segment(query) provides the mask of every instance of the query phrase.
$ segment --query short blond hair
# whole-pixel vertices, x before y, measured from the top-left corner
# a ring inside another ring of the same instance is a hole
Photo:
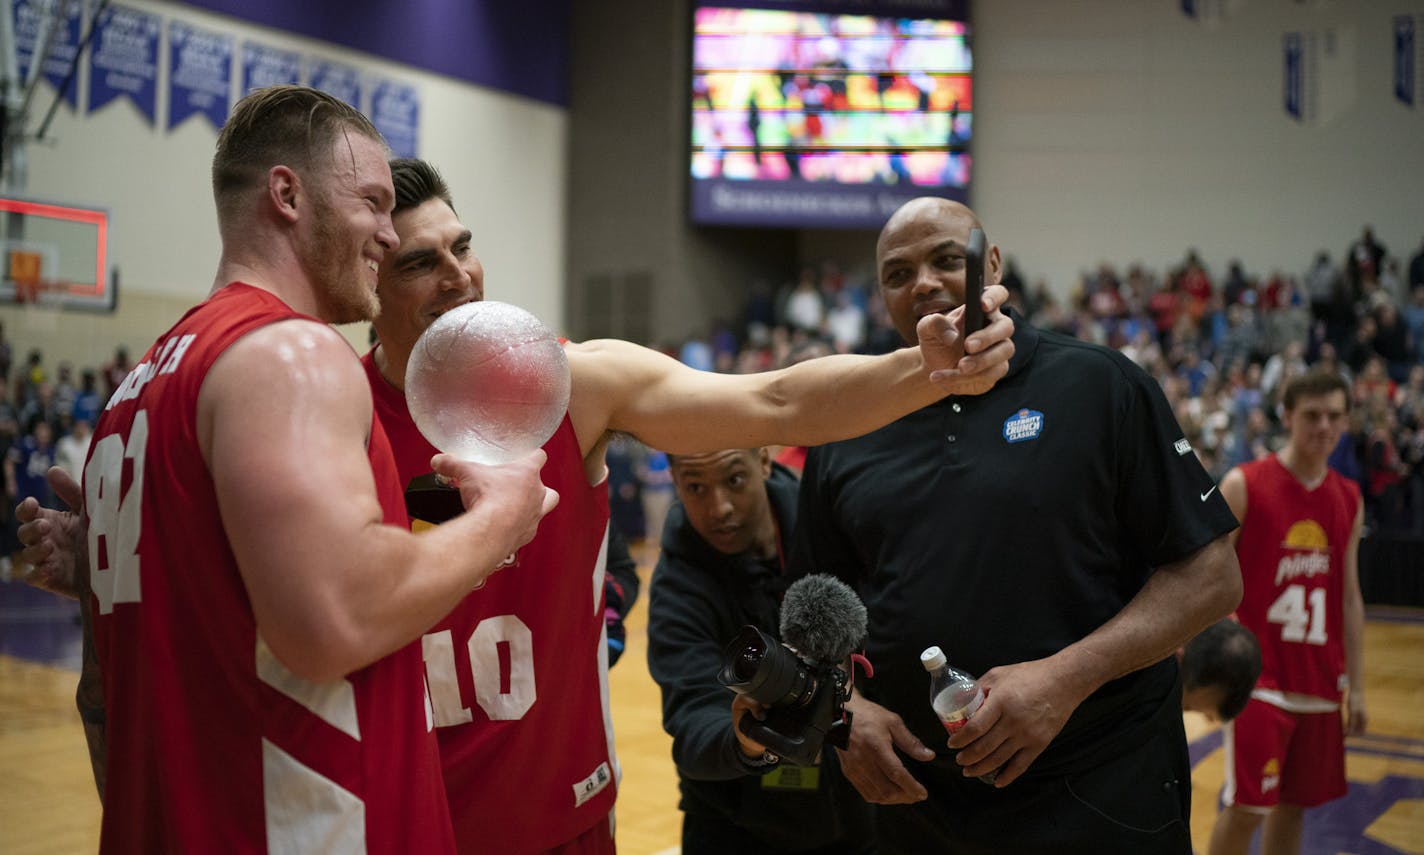
[[[255,90],[237,103],[220,133],[212,165],[212,184],[220,222],[226,218],[240,193],[262,182],[272,166],[285,165],[299,171],[310,170],[326,166],[334,140],[342,133],[353,132],[385,144],[382,136],[366,116],[332,95],[304,86],[280,85]]]

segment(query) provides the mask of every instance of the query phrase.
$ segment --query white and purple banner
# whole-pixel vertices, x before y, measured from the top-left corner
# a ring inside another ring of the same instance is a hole
[[[91,65],[88,112],[95,112],[119,97],[127,97],[151,125],[155,122],[158,67],[158,48],[162,22],[160,16],[127,7],[110,5],[99,15],[91,43]]]
[[[21,81],[28,81],[36,54],[44,53],[39,72],[58,90],[69,75],[78,53],[82,12],[80,0],[16,0],[12,3],[14,35],[17,69]],[[77,106],[77,74],[63,88],[62,97],[72,108]]]
[[[249,41],[244,43],[242,54],[243,80],[241,92],[245,94],[257,89],[275,85],[300,83],[302,59],[299,52],[280,49],[259,43]]]
[[[414,86],[384,79],[377,81],[373,88],[371,106],[369,115],[373,123],[385,138],[394,156],[399,157],[418,157],[419,94]]]
[[[342,63],[321,59],[312,59],[308,71],[308,85],[316,89],[334,96],[357,109],[362,109],[362,80],[360,71],[355,67]]]
[[[1318,29],[1287,32],[1282,38],[1283,109],[1292,120],[1307,126],[1320,127],[1340,121],[1348,115],[1359,97],[1361,87],[1357,71],[1358,41],[1357,27],[1352,24],[1342,24]]]
[[[168,25],[170,58],[169,67],[169,111],[168,128],[172,129],[195,113],[205,115],[215,129],[224,125],[230,106],[232,66],[234,39],[232,35],[196,27],[181,21],[173,20]]]
[[[1416,38],[1416,18],[1412,15],[1398,15],[1393,18],[1393,91],[1395,99],[1413,108],[1417,103]]]
[[[1286,113],[1298,121],[1305,119],[1306,104],[1305,99],[1305,63],[1306,59],[1303,34],[1299,32],[1289,32],[1283,35],[1283,106]]]

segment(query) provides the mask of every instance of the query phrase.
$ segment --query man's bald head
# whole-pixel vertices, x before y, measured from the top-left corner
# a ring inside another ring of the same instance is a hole
[[[894,212],[881,230],[877,243],[876,254],[879,260],[883,255],[888,237],[908,227],[921,224],[935,224],[954,219],[967,218],[973,228],[983,228],[976,214],[965,205],[956,201],[940,197],[926,196],[913,199],[905,203]]]

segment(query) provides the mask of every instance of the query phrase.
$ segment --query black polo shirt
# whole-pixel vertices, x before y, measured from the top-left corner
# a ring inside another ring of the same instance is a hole
[[[792,573],[831,572],[857,587],[871,614],[867,652],[876,672],[856,689],[900,714],[919,739],[938,751],[937,765],[950,763],[942,727],[932,713],[919,653],[931,644],[942,647],[951,663],[976,675],[1000,665],[1044,658],[1089,634],[1119,612],[1142,587],[1154,567],[1183,558],[1236,526],[1235,518],[1187,443],[1157,382],[1119,352],[1039,330],[1015,316],[1015,352],[1008,375],[986,395],[947,398],[866,436],[811,449],[804,470]],[[1121,738],[1134,724],[1147,721],[1173,690],[1177,667],[1169,660],[1114,681],[1087,699],[1027,775],[1056,775],[1111,743],[1130,751]]]

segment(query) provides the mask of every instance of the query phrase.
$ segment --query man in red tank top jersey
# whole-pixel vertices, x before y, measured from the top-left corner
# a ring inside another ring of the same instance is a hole
[[[314,89],[286,86],[256,91],[238,103],[221,134],[211,170],[223,249],[212,293],[156,342],[114,393],[98,422],[80,493],[72,480],[52,477],[82,519],[26,508],[25,555],[48,581],[87,587],[105,706],[103,852],[453,853],[454,843],[423,684],[419,636],[521,544],[558,498],[539,481],[542,451],[498,469],[438,457],[430,465],[457,481],[468,511],[427,536],[410,533],[393,457],[356,355],[328,323],[368,319],[374,312],[378,265],[399,244],[390,219],[394,200],[386,147],[370,122],[355,109]],[[56,539],[87,536],[87,563],[75,565],[81,545]]]
[[[1227,772],[1223,809],[1212,832],[1211,855],[1245,855],[1257,828],[1263,826],[1263,851],[1275,853],[1299,852],[1304,811],[1346,794],[1344,735],[1363,733],[1367,722],[1363,690],[1363,606],[1356,561],[1364,511],[1358,486],[1327,467],[1327,459],[1347,424],[1349,401],[1346,384],[1337,374],[1316,369],[1286,383],[1282,401],[1289,442],[1278,454],[1231,469],[1220,484],[1223,495],[1242,525],[1233,535],[1242,571],[1244,592],[1237,616],[1259,639],[1263,670],[1245,710],[1226,728]]]
[[[724,375],[695,371],[653,350],[613,339],[566,344],[573,386],[567,416],[546,448],[545,481],[560,492],[560,506],[543,522],[541,533],[480,589],[467,597],[423,639],[426,667],[457,843],[462,852],[596,854],[613,851],[611,814],[618,776],[608,712],[602,586],[608,512],[605,449],[614,432],[626,432],[655,448],[688,453],[771,443],[814,444],[867,431],[951,392],[983,390],[1005,373],[1011,324],[994,310],[1007,295],[997,287],[985,296],[994,323],[972,338],[972,361],[963,364],[955,322],[937,315],[922,324],[921,347],[881,357],[838,356],[758,375]],[[380,343],[364,358],[378,416],[391,438],[402,480],[426,474],[432,448],[413,425],[403,394],[407,361],[418,336],[444,311],[484,297],[482,267],[473,250],[474,236],[457,218],[448,188],[429,163],[402,159],[392,163],[397,199],[393,221],[402,245],[381,263],[378,294],[382,305],[374,323]],[[959,366],[936,382],[926,382],[926,368]]]

